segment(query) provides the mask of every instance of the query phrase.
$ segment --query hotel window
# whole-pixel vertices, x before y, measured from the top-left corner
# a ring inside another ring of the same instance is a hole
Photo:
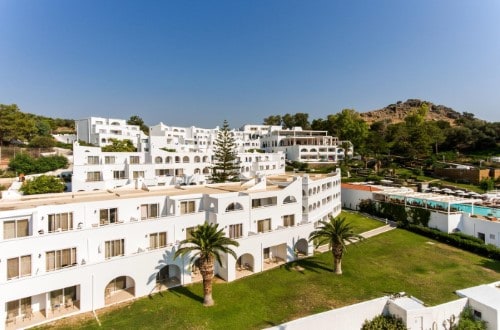
[[[164,247],[167,245],[167,233],[165,232],[161,232],[159,233],[151,233],[149,236],[150,240],[150,244],[149,249],[156,249]]]
[[[106,225],[112,223],[116,223],[118,218],[118,215],[117,208],[111,208],[109,209],[102,209],[99,211],[100,215],[100,225]]]
[[[113,171],[113,178],[116,179],[123,179],[127,178],[125,176],[125,171]]]
[[[144,171],[133,171],[133,179],[144,178]]]
[[[73,228],[73,214],[74,213],[70,212],[69,213],[49,214],[48,217],[48,232],[65,231],[72,230]]]
[[[115,164],[115,157],[113,156],[105,156],[105,164]]]
[[[76,293],[77,289],[76,285],[71,287],[67,287],[63,289],[55,290],[50,292],[50,303],[53,310],[58,308],[59,307],[66,305],[69,303],[73,303],[77,300]]]
[[[87,156],[87,164],[92,165],[100,164],[99,163],[99,156]]]
[[[182,201],[180,205],[181,207],[181,214],[195,213],[195,201]]]
[[[283,219],[283,226],[285,227],[294,226],[295,224],[295,217],[292,213],[292,215],[286,215],[282,217]]]
[[[283,200],[283,204],[294,203],[296,203],[296,198],[293,196],[288,196]]]
[[[102,181],[101,174],[102,173],[98,171],[95,171],[91,172],[87,172],[87,181],[90,182]]]
[[[105,244],[105,259],[110,259],[108,258],[119,256],[123,256],[124,254],[124,239],[118,239],[120,240],[106,241]]]
[[[8,315],[12,315],[16,317],[26,313],[26,312],[30,307],[31,309],[31,297],[27,297],[19,300],[15,300],[7,302],[7,311]]]
[[[7,260],[7,278],[8,280],[22,277],[31,275],[31,255],[22,256],[8,259]]]
[[[130,164],[139,164],[140,162],[140,157],[138,156],[130,156]]]
[[[3,226],[3,237],[4,239],[8,239],[20,237],[24,237],[29,236],[29,223],[28,219],[20,219],[22,220],[18,220],[4,221]]]
[[[243,208],[241,204],[239,203],[232,203],[228,205],[225,211],[226,212],[230,212],[243,210]]]
[[[235,224],[229,226],[229,237],[233,239],[239,238],[243,236],[242,233],[242,228],[243,230],[242,224]]]
[[[52,271],[67,267],[75,266],[77,263],[76,248],[70,248],[66,249],[46,252],[46,271]]]
[[[265,219],[263,220],[259,220],[257,223],[258,228],[258,232],[261,233],[266,232],[271,230],[271,219]]]
[[[141,205],[141,218],[142,220],[146,219],[157,218],[159,217],[159,204],[157,203],[155,204],[145,204]]]
[[[270,206],[275,206],[277,203],[277,197],[266,197],[268,198],[264,198],[252,199],[252,208],[256,208]]]

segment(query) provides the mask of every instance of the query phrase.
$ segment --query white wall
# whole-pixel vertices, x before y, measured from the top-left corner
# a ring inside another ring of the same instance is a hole
[[[278,326],[267,328],[274,330],[299,330],[306,329],[323,330],[321,329],[329,330],[333,329],[344,330],[359,330],[366,319],[367,321],[387,311],[386,305],[389,297],[384,297],[344,307],[306,317],[285,323]]]

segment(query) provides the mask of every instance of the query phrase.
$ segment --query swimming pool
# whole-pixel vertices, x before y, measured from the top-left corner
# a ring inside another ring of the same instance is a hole
[[[439,210],[444,211],[448,211],[448,205],[450,204],[450,211],[455,212],[462,212],[480,216],[488,216],[500,218],[500,209],[476,205],[456,203],[450,203],[447,201],[438,201],[430,199],[425,199],[419,198],[415,196],[410,197],[398,195],[391,195],[390,198],[395,202],[399,203],[403,203],[406,198],[406,205],[410,206],[423,207],[427,206],[427,208]]]

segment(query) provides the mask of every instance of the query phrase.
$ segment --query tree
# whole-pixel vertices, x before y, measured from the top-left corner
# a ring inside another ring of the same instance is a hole
[[[237,181],[239,177],[239,171],[238,173],[239,166],[237,162],[236,146],[234,137],[232,133],[229,129],[229,125],[225,119],[222,128],[218,131],[216,141],[215,139],[214,154],[214,164],[212,167],[212,171],[211,180],[216,183],[220,183],[230,181]]]
[[[290,129],[294,127],[301,127],[306,130],[311,128],[308,118],[309,115],[306,113],[297,113],[293,115],[287,113],[281,117],[282,123],[285,129]]]
[[[20,189],[25,195],[41,194],[50,193],[54,193],[63,192],[65,188],[65,183],[60,179],[54,176],[41,175],[30,180],[24,182]]]
[[[29,147],[36,148],[52,148],[56,146],[56,142],[54,138],[51,136],[34,136],[29,143]]]
[[[281,124],[281,116],[279,115],[270,115],[270,116],[265,118],[263,122],[264,125],[280,126]]]
[[[13,104],[9,105],[0,104],[0,145],[3,145],[3,141],[8,141],[14,139],[29,140],[37,131],[34,120],[27,115],[20,111],[17,105]]]
[[[214,274],[214,262],[216,261],[221,265],[221,253],[231,254],[236,259],[237,255],[230,247],[230,245],[239,246],[239,243],[234,240],[229,238],[224,235],[223,229],[218,230],[218,224],[213,224],[205,223],[199,226],[191,233],[191,237],[180,242],[180,247],[175,253],[175,258],[182,256],[191,255],[190,261],[193,265],[195,261],[203,278],[204,299],[203,306],[211,306],[215,303],[212,297],[212,281]]]
[[[334,270],[335,274],[341,275],[342,273],[341,263],[343,255],[346,250],[346,243],[353,243],[363,240],[362,236],[353,232],[351,224],[345,221],[345,217],[333,217],[331,216],[329,221],[321,220],[319,229],[312,232],[309,237],[309,241],[314,241],[316,246],[316,247],[328,243],[330,248],[332,249],[333,261]]]
[[[37,131],[36,133],[40,136],[49,136],[52,129],[49,120],[45,119],[44,119],[39,118],[35,119],[35,126]]]
[[[110,139],[112,144],[107,146],[102,147],[101,150],[104,152],[134,152],[137,150],[136,149],[131,140],[125,139],[126,140]]]
[[[142,131],[147,135],[149,135],[149,127],[146,125],[141,117],[136,115],[132,115],[127,122],[128,125],[136,125],[140,127],[141,131]]]
[[[343,109],[341,112],[334,115],[329,115],[325,124],[330,135],[337,136],[341,140],[349,140],[354,146],[355,151],[360,152],[365,149],[364,148],[365,143],[368,136],[368,126],[366,123],[356,111],[352,109]]]

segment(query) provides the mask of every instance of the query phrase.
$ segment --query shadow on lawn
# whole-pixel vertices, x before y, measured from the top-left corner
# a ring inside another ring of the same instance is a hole
[[[203,297],[199,296],[195,294],[187,287],[181,286],[177,286],[179,287],[172,288],[167,291],[179,297],[180,296],[184,296],[196,301],[203,303],[204,300]]]
[[[498,260],[488,259],[483,259],[480,263],[481,266],[497,272],[500,272],[500,263]]]
[[[321,270],[329,272],[333,272],[332,268],[326,266],[326,263],[311,258],[307,258],[284,264],[285,265],[279,266],[289,271],[296,271],[302,274],[305,274],[305,271],[311,271],[309,272],[319,273]]]

